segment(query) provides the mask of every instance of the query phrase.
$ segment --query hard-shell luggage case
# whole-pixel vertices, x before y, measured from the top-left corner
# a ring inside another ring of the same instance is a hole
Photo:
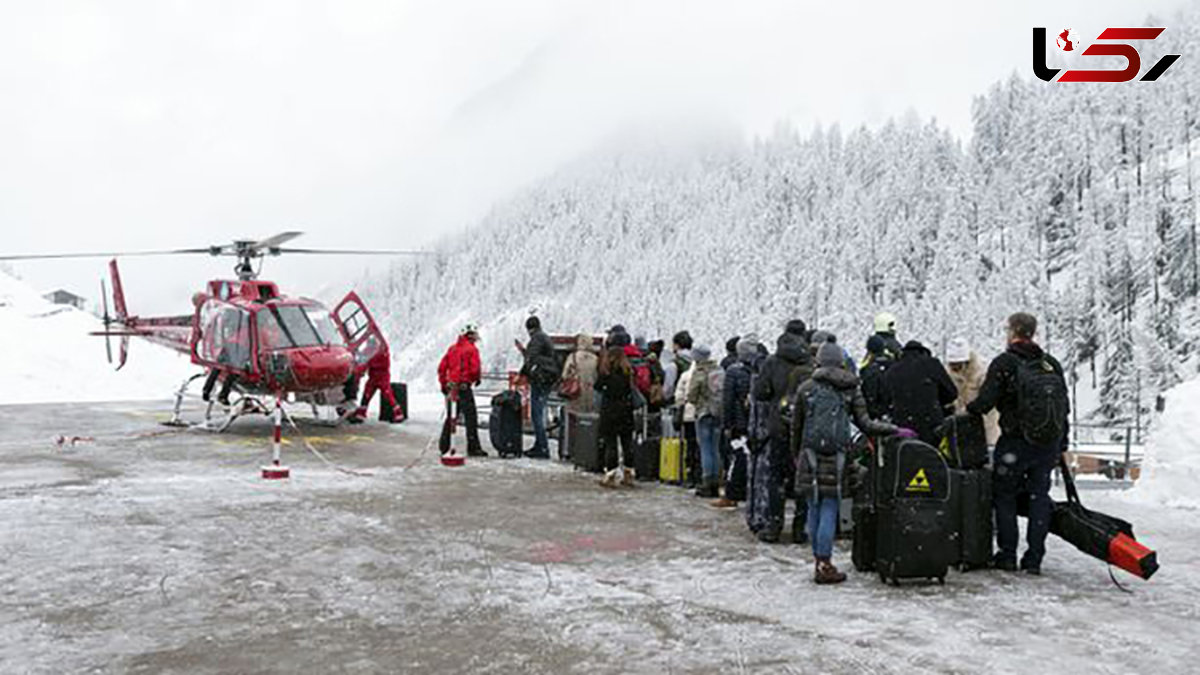
[[[959,548],[958,568],[963,572],[989,567],[993,552],[993,526],[992,477],[989,470],[952,470],[952,493]]]
[[[602,452],[599,436],[599,415],[594,413],[573,413],[568,413],[568,444],[571,460],[574,466],[580,469],[591,472],[598,473],[603,470]]]
[[[407,387],[405,383],[395,382],[390,384],[391,389],[394,397],[400,410],[402,420],[407,420]],[[390,423],[394,422],[395,418],[395,412],[387,398],[380,396],[379,421]]]
[[[509,390],[496,394],[492,399],[488,422],[488,430],[491,443],[500,457],[520,457],[522,450],[521,398],[518,392]]]
[[[949,469],[944,458],[936,448],[915,439],[889,439],[884,446],[884,465],[881,470],[876,503],[876,570],[883,581],[897,584],[904,579],[932,579],[943,583],[949,566],[957,562],[959,555],[952,505],[952,487]]]
[[[662,482],[679,485],[686,481],[687,473],[685,458],[686,444],[684,440],[678,437],[662,437],[660,441],[660,451],[659,478]]]
[[[633,451],[635,478],[640,481],[658,481],[660,472],[661,422],[658,418],[658,414],[648,414],[643,412],[639,415],[642,421],[640,435],[635,439]]]

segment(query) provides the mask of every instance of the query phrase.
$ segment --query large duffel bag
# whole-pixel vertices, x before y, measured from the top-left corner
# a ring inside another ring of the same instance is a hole
[[[488,430],[491,443],[500,457],[520,457],[522,450],[522,429],[521,410],[522,404],[520,392],[507,390],[493,396],[488,421]]]

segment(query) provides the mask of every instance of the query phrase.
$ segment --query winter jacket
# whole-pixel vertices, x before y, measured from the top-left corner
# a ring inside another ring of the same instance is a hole
[[[807,345],[802,337],[786,332],[778,338],[776,353],[766,358],[756,379],[754,396],[756,400],[769,406],[767,422],[769,434],[778,441],[787,442],[788,430],[781,417],[782,405],[790,394],[789,387],[793,390],[810,377],[813,371],[813,361]]]
[[[563,381],[574,378],[578,379],[580,384],[580,395],[567,403],[568,411],[576,413],[591,413],[595,410],[594,391],[594,386],[598,373],[598,356],[592,350],[593,341],[590,335],[581,334],[576,337],[576,349],[565,361],[562,376]]]
[[[595,390],[601,394],[600,417],[598,431],[602,437],[634,432],[634,410],[632,374],[627,374],[615,368],[606,375],[599,374],[593,386]]]
[[[479,383],[481,376],[481,365],[478,351],[474,343],[465,336],[460,336],[455,344],[449,348],[439,364],[438,371],[439,383],[444,391],[450,385],[460,385],[473,386]]]
[[[880,419],[890,414],[890,402],[885,384],[884,376],[887,370],[894,362],[886,353],[882,356],[870,355],[863,365],[859,374],[861,382],[861,388],[868,407],[868,414],[874,419]]]
[[[676,388],[675,399],[675,403],[677,407],[682,407],[683,411],[682,416],[682,421],[686,423],[696,421],[696,409],[694,405],[688,402],[687,398],[695,368],[693,363],[679,378]]]
[[[952,406],[957,397],[957,391],[941,363],[919,342],[911,341],[905,345],[901,358],[888,368],[884,376],[885,387],[890,404],[890,420],[897,425],[915,430],[921,441],[937,446],[940,440],[937,430],[952,410]]]
[[[875,335],[882,339],[884,343],[885,353],[889,355],[893,361],[900,359],[903,354],[903,347],[894,333],[882,332],[877,332]]]
[[[390,366],[391,358],[389,349],[385,342],[367,362],[367,367],[368,379],[377,382],[390,382]]]
[[[748,436],[750,423],[750,390],[754,375],[753,362],[740,359],[727,369],[722,394],[723,398],[722,409],[724,414],[723,425],[729,432],[731,438]]]
[[[793,405],[793,424],[791,434],[791,445],[797,460],[796,492],[798,496],[811,495],[815,476],[819,497],[837,497],[841,495],[851,495],[854,486],[850,484],[855,473],[845,469],[852,464],[847,454],[851,449],[849,445],[839,453],[842,457],[840,472],[838,455],[827,455],[812,453],[816,460],[815,468],[810,455],[801,446],[806,420],[807,396],[818,386],[830,386],[842,394],[849,420],[864,433],[870,436],[889,436],[897,432],[897,426],[872,419],[867,412],[867,406],[856,376],[842,368],[818,368],[809,380],[800,385],[795,393]]]
[[[650,394],[647,398],[648,408],[651,413],[656,412],[664,405],[668,403],[665,392],[665,371],[657,355],[653,352],[646,352],[646,359],[650,369],[651,383],[651,390]]]
[[[947,374],[955,385],[958,391],[958,396],[954,404],[956,414],[966,413],[967,405],[978,397],[984,381],[986,373],[977,354],[972,350],[963,370],[956,371],[947,363]],[[983,417],[986,438],[989,445],[994,445],[999,437],[998,414],[994,409]]]
[[[983,415],[994,409],[999,410],[999,425],[1001,436],[1023,437],[1020,426],[1017,384],[1017,370],[1021,360],[1037,359],[1044,357],[1061,378],[1063,374],[1062,367],[1055,358],[1047,354],[1035,342],[1022,340],[1010,343],[1006,351],[993,359],[988,368],[986,376],[977,398],[966,406],[970,414]],[[1067,448],[1069,441],[1069,400],[1062,444],[1063,449]]]
[[[711,415],[714,394],[709,385],[711,374],[719,368],[719,364],[712,360],[697,361],[692,370],[692,375],[689,379],[689,383],[686,402],[694,408],[696,420]]]
[[[547,334],[539,328],[532,332],[524,353],[524,364],[521,371],[529,380],[532,387],[543,389],[548,389],[556,383],[560,374],[554,349],[552,342]]]

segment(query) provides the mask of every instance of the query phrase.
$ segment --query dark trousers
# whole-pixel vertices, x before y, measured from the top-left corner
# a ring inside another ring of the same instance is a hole
[[[467,387],[458,390],[457,397],[457,410],[454,409],[451,399],[447,397],[447,414],[444,422],[439,444],[440,451],[444,454],[450,449],[452,433],[455,423],[457,413],[461,413],[466,427],[468,452],[482,451],[482,448],[478,433],[478,419],[474,396],[471,388]]]
[[[218,369],[214,368],[209,371],[202,389],[202,398],[205,402],[210,400],[212,391],[220,374]],[[226,376],[217,399],[223,404],[228,402],[228,399],[237,378],[231,373]]]
[[[626,431],[619,433],[610,433],[602,436],[602,447],[604,454],[604,470],[609,471],[622,466],[629,468],[633,468],[633,435],[631,431]],[[620,455],[618,455],[618,440],[620,444]]]
[[[683,422],[683,437],[685,441],[687,476],[687,484],[691,486],[699,485],[702,475],[702,469],[700,457],[700,450],[695,422]]]
[[[993,496],[996,520],[998,559],[1016,561],[1019,535],[1017,519],[1017,504],[1019,495],[1023,492],[1030,494],[1027,534],[1028,549],[1022,562],[1027,565],[1040,566],[1045,553],[1045,541],[1048,534],[1053,505],[1050,495],[1051,474],[1059,459],[1058,449],[1051,447],[1037,447],[1020,438],[1002,434],[997,444],[994,453]]]

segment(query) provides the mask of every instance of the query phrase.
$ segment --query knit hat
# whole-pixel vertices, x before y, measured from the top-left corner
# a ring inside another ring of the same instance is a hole
[[[748,360],[756,356],[760,345],[759,340],[756,334],[752,333],[742,337],[737,341],[736,348],[736,352],[739,359],[744,360]]]
[[[961,363],[969,361],[971,352],[968,342],[964,338],[958,337],[951,340],[947,346],[946,358],[948,363]]]
[[[634,344],[642,353],[646,353],[648,350],[648,346],[647,339],[643,336],[639,335],[634,338]]]
[[[804,337],[807,332],[807,327],[804,321],[800,319],[794,319],[788,321],[785,326],[785,332]]]
[[[711,349],[705,345],[696,345],[691,350],[691,354],[694,361],[699,362],[710,360],[712,354]]]
[[[811,342],[815,346],[820,346],[824,343],[832,343],[836,342],[836,336],[828,331],[818,329],[813,332]]]
[[[737,347],[739,340],[739,336],[735,336],[728,339],[725,344],[726,350],[728,353],[733,354],[737,353]]]
[[[868,353],[878,356],[883,355],[886,349],[886,344],[883,338],[877,335],[873,335],[867,339],[866,349]]]
[[[828,342],[824,342],[819,347],[816,358],[818,367],[831,368],[841,368],[844,363],[844,354],[841,348],[836,343]]]

